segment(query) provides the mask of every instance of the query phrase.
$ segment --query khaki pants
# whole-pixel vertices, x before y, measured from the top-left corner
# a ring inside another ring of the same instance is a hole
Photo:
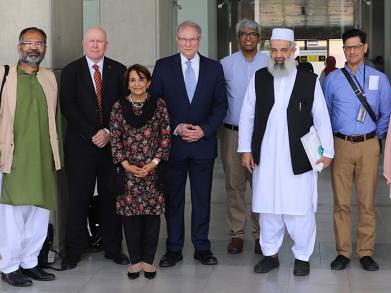
[[[221,155],[225,176],[225,183],[227,199],[227,219],[230,230],[229,234],[231,238],[236,237],[244,238],[245,222],[247,211],[245,199],[245,195],[247,180],[251,186],[252,176],[241,164],[241,154],[237,153],[238,143],[238,131],[233,130],[222,127],[220,131],[221,145]],[[259,217],[257,213],[251,213],[253,239],[259,239]]]
[[[379,143],[377,138],[370,139],[363,142],[353,143],[334,137],[335,157],[331,166],[332,176],[332,184],[334,195],[334,226],[336,242],[336,246],[338,253],[346,257],[351,258],[352,252],[352,232],[351,209],[353,181],[355,184],[359,217],[357,231],[357,253],[360,257],[367,256],[372,256],[374,252],[374,245],[376,234],[376,218],[374,204],[374,200],[380,151]]]

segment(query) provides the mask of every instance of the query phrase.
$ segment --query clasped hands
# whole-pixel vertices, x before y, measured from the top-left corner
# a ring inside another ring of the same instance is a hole
[[[108,144],[110,140],[110,136],[108,132],[104,129],[100,129],[92,138],[92,143],[99,148],[103,148],[104,147]]]
[[[127,161],[122,161],[121,164],[125,170],[125,171],[130,173],[139,178],[144,178],[150,173],[158,166],[152,162],[150,162],[146,164],[142,167],[137,167],[139,166],[129,164],[129,162]]]
[[[179,123],[176,129],[176,132],[184,141],[189,142],[194,142],[200,139],[204,136],[204,133],[202,129],[199,125],[196,125],[184,123]]]

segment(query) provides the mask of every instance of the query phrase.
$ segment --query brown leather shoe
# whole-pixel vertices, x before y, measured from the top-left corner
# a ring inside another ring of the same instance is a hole
[[[237,254],[242,252],[243,248],[243,239],[242,239],[238,237],[233,237],[227,247],[227,249],[228,253],[233,254]]]
[[[254,244],[254,253],[260,255],[262,255],[262,252],[260,244],[260,239],[255,239]]]

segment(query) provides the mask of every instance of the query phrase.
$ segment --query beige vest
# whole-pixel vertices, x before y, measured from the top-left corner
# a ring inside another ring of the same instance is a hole
[[[17,64],[13,64],[10,68],[3,90],[0,109],[0,171],[4,173],[10,173],[12,164],[14,148],[14,122],[16,106],[17,74]],[[61,166],[59,145],[60,141],[57,133],[56,126],[57,91],[57,84],[54,74],[50,71],[44,68],[40,68],[37,74],[38,81],[42,87],[46,97],[48,112],[49,131],[51,147],[55,166],[55,170],[59,170]],[[0,66],[0,82],[2,81],[4,73],[4,67]]]

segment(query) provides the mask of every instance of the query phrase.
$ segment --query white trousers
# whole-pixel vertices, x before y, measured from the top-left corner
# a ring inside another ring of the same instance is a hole
[[[264,256],[271,256],[277,254],[282,244],[285,232],[285,226],[294,243],[292,250],[294,255],[297,260],[308,261],[313,252],[316,235],[316,224],[315,213],[311,213],[307,215],[291,215],[269,214],[261,213],[259,218],[260,228],[260,243]]]
[[[17,270],[21,267],[27,269],[37,266],[38,262],[38,256],[47,235],[50,211],[49,210],[33,206],[16,206],[0,204],[0,254],[1,258],[0,263],[0,270],[5,273],[9,273]]]

